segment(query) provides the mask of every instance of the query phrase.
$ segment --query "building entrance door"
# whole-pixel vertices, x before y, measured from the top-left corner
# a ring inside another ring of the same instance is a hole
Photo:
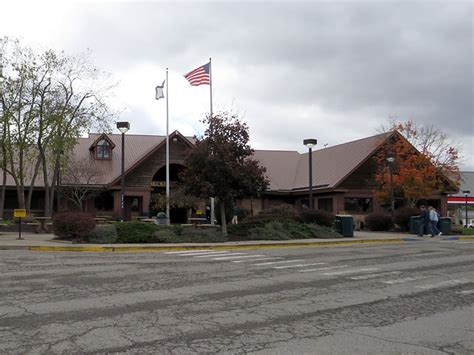
[[[129,221],[136,218],[141,215],[142,211],[142,197],[140,196],[125,196],[124,199],[124,215],[125,213],[124,220]]]

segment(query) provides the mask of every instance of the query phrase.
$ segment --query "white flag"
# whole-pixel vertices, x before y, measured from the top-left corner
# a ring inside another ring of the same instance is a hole
[[[162,98],[164,98],[164,86],[165,82],[164,80],[161,86],[156,86],[155,91],[156,89],[156,97],[155,95],[156,100],[158,100]]]

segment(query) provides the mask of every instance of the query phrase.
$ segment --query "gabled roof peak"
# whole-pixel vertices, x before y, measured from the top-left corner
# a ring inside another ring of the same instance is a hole
[[[100,133],[102,134],[99,134],[98,138],[95,139],[89,148],[89,150],[93,150],[101,140],[106,140],[110,145],[112,150],[113,149],[115,148],[115,145],[113,141],[109,138],[108,134],[104,133]]]

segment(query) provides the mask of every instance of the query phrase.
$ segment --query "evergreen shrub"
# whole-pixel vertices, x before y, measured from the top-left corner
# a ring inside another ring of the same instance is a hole
[[[292,238],[289,232],[280,221],[274,221],[268,223],[261,227],[256,227],[249,230],[249,234],[245,240],[288,240]]]
[[[310,229],[313,236],[311,237],[314,238],[328,239],[331,238],[343,238],[343,236],[332,229],[332,228],[315,224],[309,224],[305,225]]]
[[[88,242],[93,243],[105,244],[114,243],[117,241],[117,231],[114,225],[98,225],[89,233],[88,238]]]
[[[174,228],[160,229],[155,232],[154,235],[156,242],[165,243],[200,243],[225,242],[228,240],[222,234],[219,229],[215,228],[207,229],[200,229],[192,227],[187,227],[181,230],[180,234],[176,234],[176,230]]]
[[[301,221],[300,213],[300,209],[294,205],[288,204],[280,204],[271,207],[267,209],[262,210],[255,216],[247,217],[252,219],[264,218],[277,220],[280,219],[291,219],[297,221]]]
[[[117,243],[151,243],[156,242],[154,234],[157,229],[157,225],[133,221],[131,222],[126,222],[114,223],[117,231]]]
[[[302,209],[300,213],[301,219],[305,223],[317,224],[323,226],[332,227],[335,219],[335,215],[329,212],[324,210],[314,209]]]
[[[53,232],[59,239],[66,240],[81,242],[86,241],[87,237],[91,231],[95,228],[95,222],[93,218],[90,214],[79,212],[63,212],[55,215],[53,219]]]
[[[389,215],[384,214],[380,213],[374,213],[367,215],[365,218],[365,225],[368,230],[375,231],[388,231],[391,227],[391,216]]]

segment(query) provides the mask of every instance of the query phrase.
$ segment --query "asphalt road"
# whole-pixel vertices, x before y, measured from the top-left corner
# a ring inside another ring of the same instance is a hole
[[[0,353],[25,354],[85,353],[170,354],[214,353],[303,354],[474,354],[474,241],[443,241],[431,239],[419,242],[322,248],[318,247],[245,250],[144,253],[140,254],[6,251],[0,251]]]

